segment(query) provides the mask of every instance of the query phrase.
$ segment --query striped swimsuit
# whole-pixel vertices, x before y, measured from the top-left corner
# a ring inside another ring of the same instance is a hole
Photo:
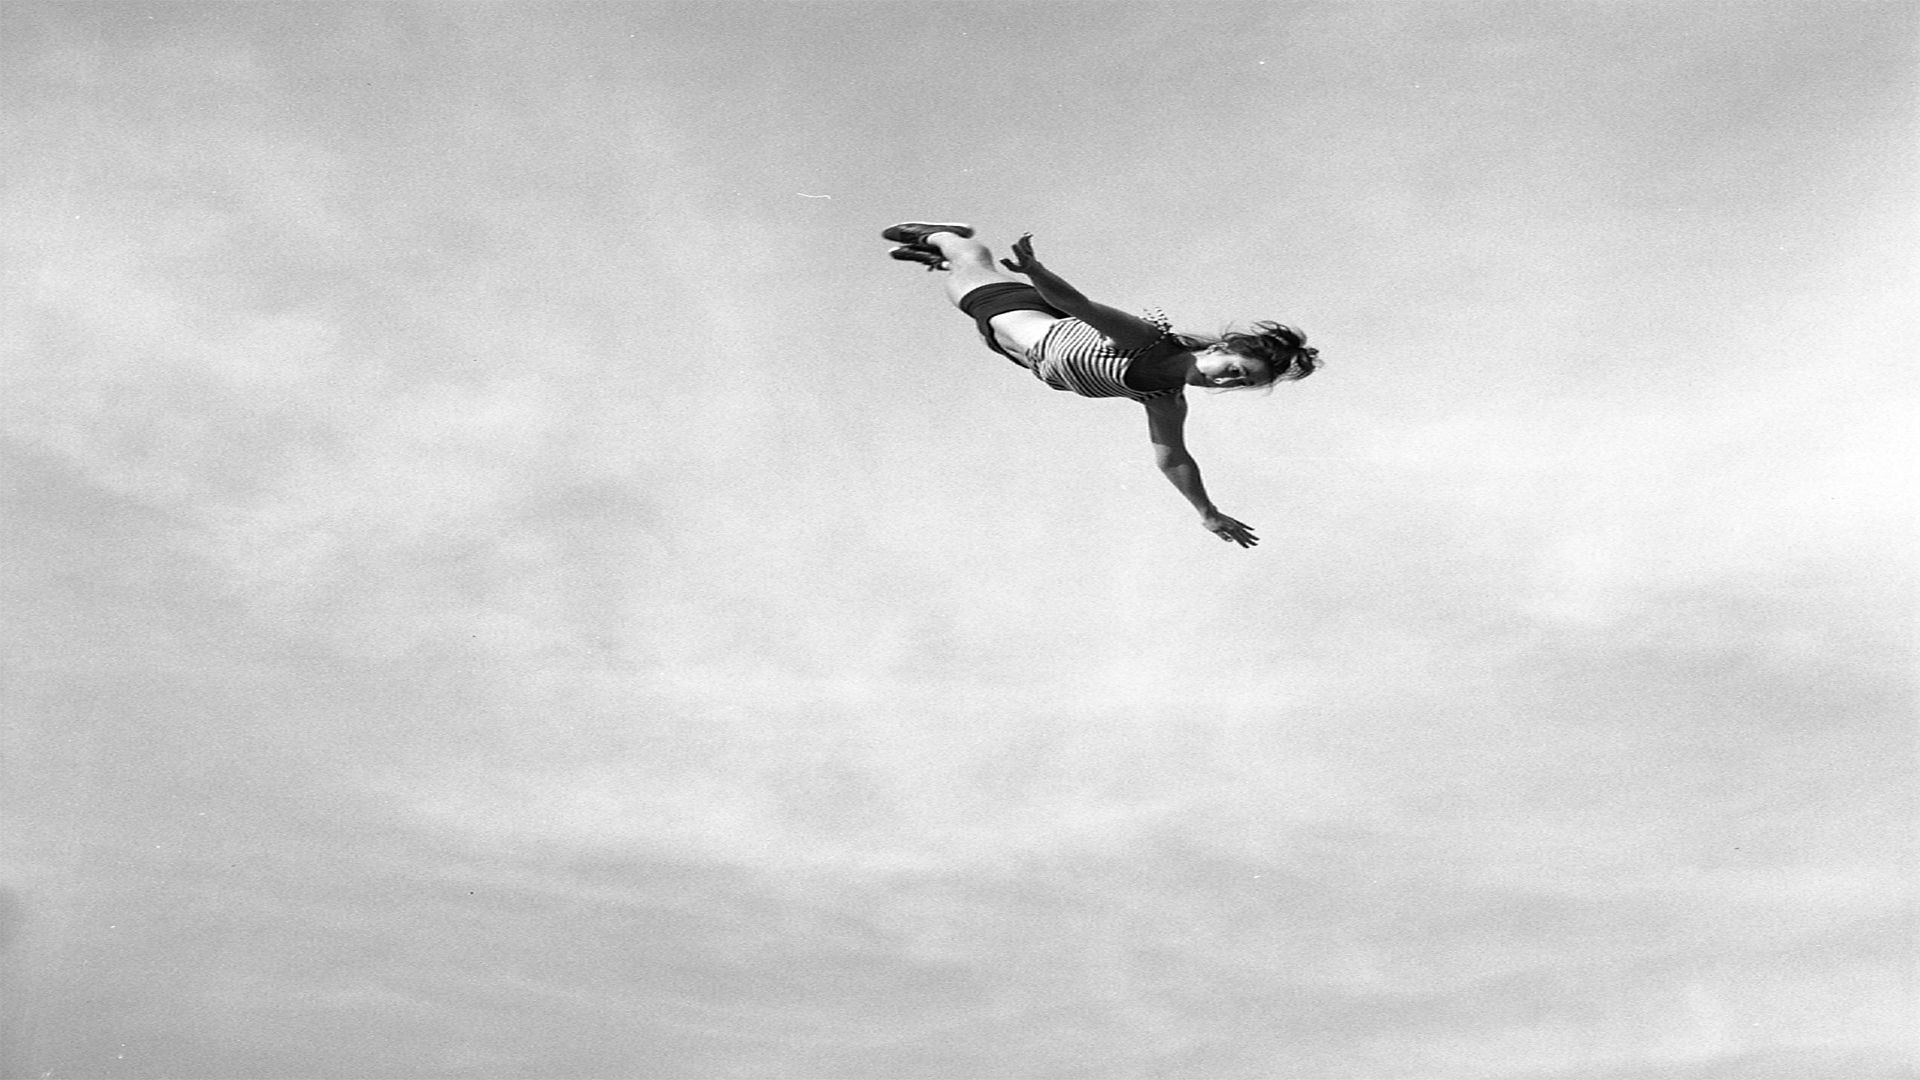
[[[1124,374],[1133,361],[1154,350],[1171,330],[1170,321],[1156,308],[1143,312],[1147,320],[1160,330],[1159,338],[1125,353],[1114,349],[1103,334],[1079,319],[1067,318],[1056,321],[1026,354],[1026,365],[1038,379],[1055,389],[1090,397],[1125,397],[1142,402],[1180,394],[1182,386],[1156,391],[1140,391],[1125,385]]]

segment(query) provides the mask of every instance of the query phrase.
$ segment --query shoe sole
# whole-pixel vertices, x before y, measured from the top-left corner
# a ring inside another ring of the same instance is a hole
[[[891,249],[889,256],[899,261],[915,263],[927,266],[930,271],[946,269],[948,265],[947,261],[930,248],[912,245],[905,245]]]
[[[889,227],[881,233],[883,238],[893,242],[912,245],[924,243],[925,236],[939,232],[952,232],[964,238],[971,238],[975,233],[970,225],[963,223],[915,222],[899,223]]]

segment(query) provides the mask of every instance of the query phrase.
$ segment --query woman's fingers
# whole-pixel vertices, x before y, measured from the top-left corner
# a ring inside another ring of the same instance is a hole
[[[1235,543],[1244,548],[1256,546],[1259,542],[1251,527],[1232,519],[1224,519],[1214,531],[1222,540]]]
[[[1011,247],[1013,259],[1000,259],[1001,265],[1010,271],[1018,273],[1027,273],[1035,264],[1030,240],[1031,234],[1027,233],[1016,240]]]

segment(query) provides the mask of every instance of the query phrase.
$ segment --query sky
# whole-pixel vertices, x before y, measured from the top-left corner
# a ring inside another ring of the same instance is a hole
[[[1,5],[0,518],[7,617],[0,631],[0,1074],[39,1078],[1259,1078],[1263,1080],[1861,1080],[1915,1076],[1913,952],[1915,9],[1897,3],[9,3]],[[886,259],[885,225],[924,218],[973,222],[994,246],[1030,231],[1041,259],[1100,301],[1166,310],[1183,331],[1273,317],[1304,328],[1326,366],[1270,394],[1195,394],[1188,438],[1220,508],[1259,530],[1257,550],[1218,543],[1156,472],[1136,408],[1053,392],[984,348],[927,272]]]

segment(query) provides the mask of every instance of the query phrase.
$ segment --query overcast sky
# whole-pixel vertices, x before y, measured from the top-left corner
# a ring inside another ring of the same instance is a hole
[[[1904,3],[12,4],[0,5],[4,629],[0,1073],[23,1077],[1257,1078],[1261,1080],[1854,1080],[1911,1075],[1912,409],[1916,12]],[[1189,438],[1218,503],[1265,538],[1252,552],[1214,541],[1155,470],[1137,407],[1053,392],[983,348],[928,274],[885,258],[884,225],[921,216],[974,222],[993,245],[1032,230],[1041,258],[1101,301],[1165,308],[1182,330],[1271,317],[1305,328],[1327,366],[1269,395],[1195,395]]]

